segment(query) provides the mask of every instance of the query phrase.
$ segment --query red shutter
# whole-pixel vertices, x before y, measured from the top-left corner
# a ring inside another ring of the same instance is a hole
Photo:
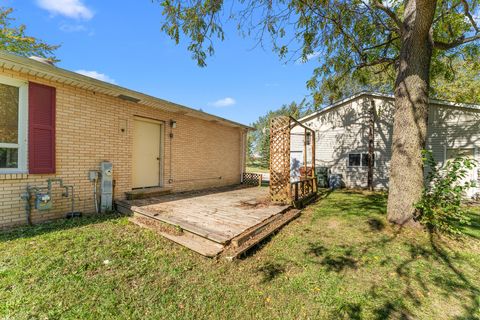
[[[55,111],[56,93],[55,88],[30,82],[29,85],[29,141],[28,145],[29,165],[29,173],[36,174],[44,174],[55,173]]]

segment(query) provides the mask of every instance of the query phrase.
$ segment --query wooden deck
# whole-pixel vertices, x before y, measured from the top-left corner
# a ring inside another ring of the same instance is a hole
[[[279,221],[288,220],[284,214],[289,211],[290,206],[280,206],[269,203],[268,188],[252,187],[235,187],[212,190],[168,195],[144,199],[117,201],[117,210],[128,213],[132,213],[137,217],[134,222],[144,227],[150,227],[169,239],[207,256],[216,256],[227,248],[231,249],[232,245],[239,248],[244,244],[252,242],[252,238],[269,229],[269,225],[279,224]]]

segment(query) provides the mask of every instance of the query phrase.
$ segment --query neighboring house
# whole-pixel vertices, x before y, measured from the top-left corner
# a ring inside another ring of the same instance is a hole
[[[27,187],[46,187],[47,179],[60,178],[64,184],[73,186],[76,211],[92,212],[96,209],[93,195],[94,183],[89,180],[90,170],[99,170],[101,161],[110,161],[113,165],[114,198],[121,199],[134,188],[157,187],[179,191],[238,184],[245,169],[246,134],[249,127],[212,115],[59,68],[44,62],[0,52],[0,227],[26,223],[27,210],[25,198]],[[71,192],[68,197],[63,196],[57,181],[53,181],[53,209],[43,211],[31,210],[31,218],[33,222],[65,216],[70,209]]]
[[[375,93],[362,92],[300,119],[300,121],[316,131],[316,167],[328,167],[331,174],[340,176],[345,186],[353,188],[362,188],[367,187],[369,131],[372,114],[374,118],[374,169],[373,184],[376,189],[388,189],[394,110],[394,96]],[[480,160],[480,105],[461,104],[431,99],[429,112],[427,142],[426,148],[432,151],[436,161],[441,164],[454,157],[459,153]],[[303,151],[304,137],[302,128],[297,127],[292,130],[291,147],[291,163],[303,164]],[[469,180],[479,180],[478,168],[469,173]],[[469,191],[469,196],[475,195],[480,189],[476,188]]]

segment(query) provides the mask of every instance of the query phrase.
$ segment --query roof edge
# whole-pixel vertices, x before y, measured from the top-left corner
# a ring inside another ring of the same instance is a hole
[[[65,78],[71,81],[75,81],[101,89],[122,93],[137,98],[142,101],[147,100],[153,101],[160,104],[164,104],[179,111],[188,112],[187,116],[202,119],[208,118],[217,122],[250,130],[255,129],[250,126],[246,125],[218,116],[189,107],[166,100],[127,88],[83,75],[66,69],[51,65],[48,65],[30,58],[16,55],[5,51],[0,50],[0,62],[9,63],[15,65],[19,70],[14,69],[12,70],[25,74],[19,69],[24,68],[39,73],[41,78],[49,80],[46,76],[41,76],[42,73],[47,75],[54,75]],[[146,106],[155,107],[149,104]]]
[[[333,108],[337,107],[350,102],[361,97],[366,96],[378,98],[385,98],[393,100],[395,98],[393,94],[389,94],[377,92],[369,91],[361,91],[343,99],[335,102],[331,104],[320,110],[314,112],[297,120],[300,121],[305,121],[310,119],[320,114],[328,111]],[[476,104],[468,103],[461,103],[450,101],[435,99],[429,99],[429,104],[441,105],[453,107],[463,108],[467,109],[480,110],[480,105]]]

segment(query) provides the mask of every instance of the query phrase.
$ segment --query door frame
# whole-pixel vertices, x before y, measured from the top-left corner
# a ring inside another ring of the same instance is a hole
[[[140,121],[154,123],[160,125],[160,139],[159,137],[160,144],[159,157],[160,155],[159,166],[159,183],[158,187],[164,187],[164,178],[165,156],[164,146],[165,130],[165,121],[146,117],[137,115],[133,115],[133,121]],[[133,151],[133,145],[135,142],[134,136],[135,132],[132,132],[132,153]],[[139,187],[137,188],[131,188],[134,189],[145,189],[150,187]],[[151,187],[156,187],[155,185]],[[133,169],[132,174],[133,176]],[[134,126],[131,127],[134,128]],[[132,161],[133,157],[132,155]],[[132,162],[133,167],[133,161]]]

